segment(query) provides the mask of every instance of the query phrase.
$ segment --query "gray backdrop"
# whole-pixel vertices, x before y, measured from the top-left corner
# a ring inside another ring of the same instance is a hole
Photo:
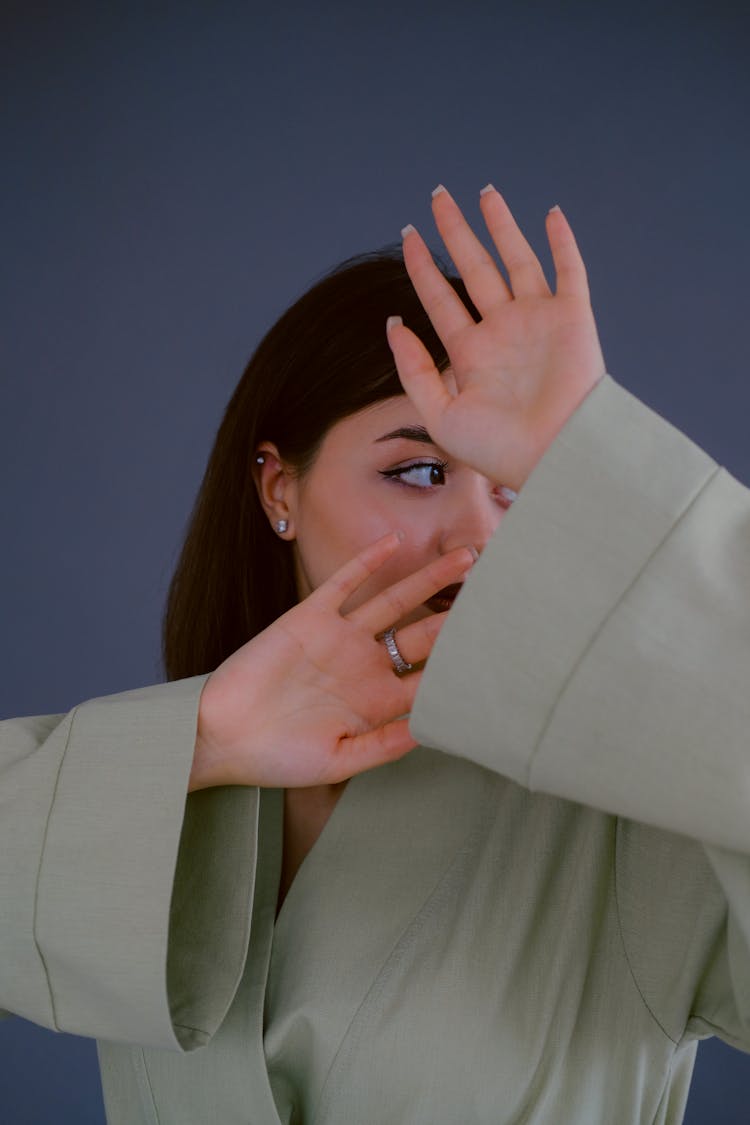
[[[388,0],[365,6],[330,0],[268,7],[234,3],[4,5],[1,30],[4,312],[0,398],[0,614],[2,626],[0,716],[68,710],[80,700],[160,680],[159,627],[163,601],[188,514],[220,416],[254,343],[275,316],[323,270],[347,255],[394,240],[407,221],[431,235],[429,192],[443,180],[477,220],[477,190],[490,179],[504,191],[531,239],[541,247],[544,211],[558,201],[570,216],[587,260],[605,355],[612,375],[692,437],[745,483],[750,483],[747,364],[749,18],[735,4],[615,5]],[[93,1046],[12,1020],[0,1025],[0,1099],[8,1125],[84,1124],[103,1121]],[[688,1121],[747,1125],[750,1059],[717,1043],[701,1046]]]

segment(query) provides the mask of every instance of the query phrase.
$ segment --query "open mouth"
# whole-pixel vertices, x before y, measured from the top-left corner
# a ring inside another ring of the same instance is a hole
[[[434,612],[445,612],[451,608],[462,587],[462,583],[457,583],[447,586],[439,591],[424,603],[428,608]]]

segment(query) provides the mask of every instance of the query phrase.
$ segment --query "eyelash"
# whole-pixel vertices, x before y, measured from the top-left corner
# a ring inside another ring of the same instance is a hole
[[[434,487],[442,487],[445,483],[445,475],[448,465],[446,461],[419,461],[392,469],[380,471],[382,476],[388,479],[394,479],[405,487],[425,492]],[[444,480],[437,482],[431,482],[429,486],[417,485],[401,479],[403,475],[418,469],[437,469],[441,471]]]

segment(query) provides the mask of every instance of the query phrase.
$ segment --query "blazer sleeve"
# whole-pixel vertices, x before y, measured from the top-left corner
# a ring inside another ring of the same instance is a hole
[[[626,946],[629,921],[642,934],[644,897],[632,882],[645,867],[632,861],[649,835],[627,827],[632,821],[696,841],[725,909],[702,920],[700,957],[693,952],[692,996],[684,1014],[683,1033],[717,1033],[750,1050],[750,492],[686,437],[607,375],[596,385],[553,442],[471,572],[430,656],[412,713],[411,731],[418,740],[493,769],[526,786],[623,817]],[[680,873],[671,837],[660,889],[675,905]],[[690,911],[674,908],[661,934],[661,953],[680,923],[689,925]],[[655,974],[647,940],[637,941],[635,974]],[[659,980],[651,982],[655,1001],[677,1010],[678,1001],[659,998]]]
[[[186,795],[194,748],[199,699],[205,675],[92,700],[63,715],[10,719],[0,725],[0,1007],[50,1028],[107,1039],[190,1051],[208,1041],[220,1024],[236,990],[245,961],[255,871],[258,791],[251,788],[217,788]]]

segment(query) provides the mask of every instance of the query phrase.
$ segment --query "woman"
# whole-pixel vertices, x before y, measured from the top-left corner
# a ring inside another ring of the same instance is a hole
[[[558,282],[554,296],[500,195],[489,186],[480,197],[484,220],[509,274],[506,284],[445,189],[435,191],[433,215],[466,287],[439,272],[417,232],[406,228],[402,250],[410,284],[388,256],[343,267],[294,306],[261,345],[227,409],[174,581],[164,627],[168,684],[85,703],[69,715],[11,721],[2,738],[8,810],[2,877],[10,903],[1,998],[7,1009],[98,1039],[108,1117],[112,1123],[254,1123],[675,1122],[681,1120],[698,1036],[713,1033],[750,1047],[750,819],[747,814],[748,492],[702,452],[605,375],[582,263],[564,216],[554,208],[546,222]]]

